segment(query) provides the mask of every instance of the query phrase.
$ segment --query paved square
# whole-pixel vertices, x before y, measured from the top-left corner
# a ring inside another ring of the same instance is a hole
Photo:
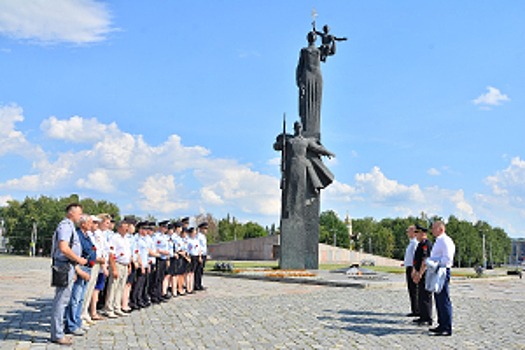
[[[451,291],[454,308],[454,335],[450,337],[430,337],[426,328],[413,325],[410,318],[403,316],[408,310],[408,297],[404,288],[389,286],[385,288],[367,289],[291,284],[205,276],[205,284],[209,290],[193,295],[182,297],[133,313],[128,317],[99,322],[83,337],[75,337],[74,348],[85,349],[333,349],[525,349],[525,280],[505,279],[494,281],[451,281]],[[59,347],[48,342],[50,309],[53,290],[49,285],[49,259],[0,256],[0,349],[54,349]]]

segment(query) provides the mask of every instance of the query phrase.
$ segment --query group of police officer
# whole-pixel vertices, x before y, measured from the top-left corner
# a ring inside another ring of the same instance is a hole
[[[197,229],[190,226],[190,217],[185,217],[180,220],[167,220],[159,222],[143,221],[138,222],[130,217],[115,223],[109,214],[90,215],[83,213],[81,204],[70,204],[66,210],[67,216],[58,226],[54,236],[53,265],[71,265],[68,286],[57,286],[53,303],[51,338],[53,342],[63,345],[72,345],[72,338],[65,335],[82,336],[95,322],[110,318],[125,317],[134,311],[167,301],[173,297],[191,294],[205,289],[202,284],[202,278],[207,256],[207,238],[208,222],[199,223]]]
[[[129,307],[122,310],[126,313],[166,301],[175,296],[190,294],[204,289],[202,282],[202,278],[207,256],[207,241],[206,234],[209,224],[205,222],[198,224],[198,230],[189,226],[189,218],[185,217],[181,221],[171,222],[167,220],[158,223],[142,221],[136,224],[137,233],[133,234],[132,222],[126,237],[129,241],[130,250],[132,254],[127,282],[130,286]]]

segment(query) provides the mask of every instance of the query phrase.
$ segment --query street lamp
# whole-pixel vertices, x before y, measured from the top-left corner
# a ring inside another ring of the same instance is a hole
[[[482,251],[483,263],[483,267],[486,271],[487,265],[486,251],[485,242],[485,234],[480,228],[480,232],[482,235]]]
[[[32,220],[32,231],[31,235],[30,252],[30,256],[36,256],[36,252],[37,232],[37,223],[35,219],[33,217]]]

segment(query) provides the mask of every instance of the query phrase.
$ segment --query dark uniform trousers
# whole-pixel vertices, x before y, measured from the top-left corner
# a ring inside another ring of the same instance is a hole
[[[204,271],[204,269],[206,261],[206,256],[202,256],[202,262],[198,262],[198,259],[197,261],[197,265],[194,278],[195,280],[195,289],[198,290],[202,290],[203,288],[202,283],[202,279]]]
[[[419,313],[421,321],[432,321],[432,292],[428,292],[425,288],[426,272],[425,272],[422,277],[417,286],[418,290],[419,309]]]
[[[132,304],[129,306],[138,307],[143,306],[147,304],[148,300],[144,298],[147,279],[147,272],[142,273],[142,269],[138,268],[136,271],[136,278],[135,282],[132,287],[131,296],[130,300]]]
[[[419,315],[418,289],[418,285],[414,282],[411,276],[413,268],[412,266],[407,266],[406,269],[406,279],[410,301],[411,307],[411,313],[415,315]]]
[[[148,275],[147,288],[147,294],[152,302],[157,301],[155,296],[156,294],[156,282],[155,284],[157,277],[157,262],[153,264],[150,264],[150,270]]]
[[[157,262],[158,266],[157,267],[157,273],[155,282],[156,286],[156,288],[154,291],[154,298],[160,301],[161,300],[162,292],[162,286],[164,278],[166,273],[167,267],[167,260],[162,259],[158,259]]]
[[[450,274],[450,270],[451,269],[447,268],[447,273],[443,288],[441,292],[435,294],[437,314],[438,314],[438,328],[444,331],[452,332],[452,305],[450,300],[449,289]]]

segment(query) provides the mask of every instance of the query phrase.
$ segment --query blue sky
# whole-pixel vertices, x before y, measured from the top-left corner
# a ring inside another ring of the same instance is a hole
[[[282,114],[286,113],[289,127],[298,116],[295,72],[299,51],[306,43],[305,35],[310,29],[312,7],[316,9],[318,27],[328,23],[335,35],[348,37],[322,67],[324,84],[321,124],[323,144],[338,156],[327,162],[337,181],[323,192],[322,210],[333,209],[342,216],[380,218],[413,215],[423,212],[447,217],[451,214],[470,221],[484,220],[507,231],[512,237],[525,237],[525,142],[522,134],[525,129],[525,3],[516,1],[427,1],[170,1],[146,2],[0,0],[0,126],[0,206],[8,200],[41,195],[60,196],[73,194],[116,202],[124,214],[153,215],[160,219],[207,211],[220,218],[229,213],[243,221],[252,220],[265,224],[279,223],[279,155],[271,146],[281,128]]]

